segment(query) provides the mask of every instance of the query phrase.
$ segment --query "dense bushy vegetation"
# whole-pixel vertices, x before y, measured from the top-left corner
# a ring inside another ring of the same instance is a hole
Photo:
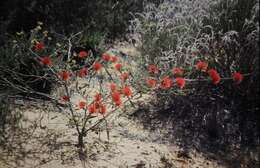
[[[16,81],[21,84],[28,83],[34,90],[47,92],[51,92],[51,83],[45,78],[38,80],[34,80],[33,75],[43,74],[35,62],[33,55],[31,51],[33,45],[37,42],[43,42],[46,44],[50,45],[46,53],[46,54],[56,46],[57,38],[60,39],[75,33],[81,32],[80,38],[77,39],[77,43],[72,46],[73,53],[82,50],[91,50],[95,56],[95,57],[100,56],[104,46],[104,42],[110,42],[116,37],[122,36],[126,29],[131,16],[130,12],[136,13],[134,12],[142,11],[143,5],[143,1],[138,1],[134,0],[128,1],[124,1],[110,0],[105,2],[101,0],[93,1],[75,1],[69,0],[49,1],[45,1],[26,0],[24,1],[15,0],[1,1],[0,25],[0,51],[1,49],[0,66],[2,77],[7,76],[9,81],[15,79],[11,71],[20,72],[23,77],[18,76],[20,81]],[[11,87],[1,84],[0,89],[4,90]],[[40,27],[35,27],[39,21],[48,27],[37,25]],[[58,51],[54,55],[65,54],[61,51]],[[51,34],[52,38],[53,39],[47,38],[47,34]]]
[[[259,107],[258,103],[259,97],[259,48],[258,44],[259,30],[259,3],[255,0],[250,1],[242,0],[227,0],[213,1],[203,0],[199,1],[177,0],[173,3],[169,0],[157,6],[151,3],[146,5],[143,12],[136,14],[130,27],[131,35],[132,39],[137,42],[139,50],[142,56],[138,60],[144,69],[150,64],[158,65],[161,74],[167,75],[168,68],[181,68],[184,72],[184,78],[193,78],[196,74],[190,72],[199,60],[207,61],[210,67],[215,68],[220,74],[223,80],[218,86],[210,85],[204,82],[205,77],[201,74],[201,80],[189,82],[188,87],[181,92],[156,92],[157,97],[152,106],[153,110],[150,109],[144,113],[138,114],[139,118],[147,118],[146,122],[153,123],[157,123],[158,118],[166,118],[161,124],[169,128],[172,123],[173,135],[180,135],[176,138],[181,138],[180,142],[190,146],[201,142],[202,146],[216,144],[225,147],[230,145],[239,144],[241,148],[250,146],[254,148],[259,142],[259,134],[257,130],[259,126]],[[231,74],[237,71],[248,74],[240,87],[231,85],[227,77]],[[203,141],[204,136],[213,140],[210,141]],[[178,132],[176,125],[181,125]]]
[[[1,37],[6,32],[13,33],[22,31],[30,31],[36,25],[37,21],[41,21],[59,33],[67,35],[73,33],[84,30],[101,36],[106,35],[109,40],[113,39],[122,35],[126,30],[128,22],[131,17],[130,11],[131,13],[142,12],[144,0],[127,0],[122,1],[114,0],[105,0],[107,1],[99,0],[84,1],[80,0],[79,1],[67,0],[54,0],[56,1],[48,0],[9,0],[9,1],[0,1],[0,24],[1,22],[0,33]],[[161,1],[151,0],[147,1],[159,3]]]

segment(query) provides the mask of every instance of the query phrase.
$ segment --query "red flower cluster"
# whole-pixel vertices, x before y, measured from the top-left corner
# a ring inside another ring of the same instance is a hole
[[[123,87],[121,92],[126,96],[128,97],[132,96],[132,91],[130,87],[129,86],[125,86]]]
[[[198,63],[196,65],[196,69],[201,71],[206,72],[208,67],[208,63],[202,61],[198,61]]]
[[[244,77],[241,73],[237,72],[236,72],[232,74],[232,77],[236,84],[240,84],[244,78]]]
[[[129,73],[127,72],[125,72],[121,74],[120,79],[124,81],[126,81],[129,77]]]
[[[99,93],[98,92],[95,96],[95,99],[93,103],[89,105],[88,109],[89,113],[94,113],[98,112],[102,114],[105,114],[106,112],[106,106],[102,104],[102,95]]]
[[[172,71],[173,75],[180,76],[181,76],[185,73],[184,72],[182,69],[178,68],[173,68]]]
[[[100,106],[100,112],[101,114],[105,114],[106,112],[106,106],[102,104]]]
[[[219,83],[221,79],[220,75],[218,73],[215,69],[210,69],[209,72],[209,74],[212,80],[213,84],[215,84],[215,85]]]
[[[116,106],[120,106],[122,103],[120,92],[120,90],[118,90],[118,88],[116,84],[115,83],[111,83],[110,86],[112,100],[115,104]]]
[[[67,71],[65,70],[61,72],[60,71],[59,75],[61,79],[65,81],[69,80],[70,76],[70,73]]]
[[[91,104],[90,104],[88,108],[89,113],[95,113],[97,110],[97,106],[95,102]]]
[[[102,98],[102,95],[99,93],[98,92],[95,96],[95,101],[97,102],[101,102]]]
[[[148,79],[146,82],[149,87],[155,87],[157,83],[158,82],[154,79]]]
[[[115,83],[111,83],[110,85],[110,89],[112,93],[113,92],[117,90],[117,85]]]
[[[47,56],[40,58],[40,60],[41,64],[47,66],[51,66],[52,64],[52,62],[49,56]]]
[[[118,72],[119,71],[122,69],[123,65],[119,63],[118,62],[115,66],[115,68]]]
[[[173,75],[177,76],[175,80],[176,83],[179,88],[182,89],[185,87],[186,83],[186,79],[185,79],[181,77],[184,73],[184,72],[182,69],[178,68],[173,68],[172,71]],[[214,69],[210,69],[208,72],[209,75],[214,85],[220,84],[221,78],[218,72]],[[168,76],[161,78],[160,88],[164,89],[168,89],[172,87],[173,83],[173,82]],[[196,65],[195,64],[196,69],[205,72],[207,72],[208,66],[208,62],[198,61]],[[243,81],[244,77],[241,73],[237,72],[236,72],[232,74],[232,77],[234,81],[236,84],[240,84]],[[154,65],[149,65],[148,70],[149,73],[151,74],[155,74],[159,73],[159,72],[158,68]],[[157,85],[157,81],[154,79],[147,79],[146,82],[147,86],[150,87],[154,87]]]
[[[116,63],[118,61],[118,57],[116,56],[112,56],[111,58],[111,62]]]
[[[148,72],[152,74],[158,74],[159,72],[159,68],[158,70],[157,66],[152,64],[153,65],[149,65],[148,68]]]
[[[80,51],[79,53],[79,57],[82,58],[86,58],[88,55],[89,54],[85,51]]]
[[[153,88],[157,87],[158,84],[161,89],[167,90],[171,88],[175,83],[178,88],[182,89],[185,87],[187,80],[183,77],[184,73],[184,70],[180,68],[172,68],[171,72],[174,74],[170,76],[175,78],[173,79],[168,76],[161,76],[160,80],[155,79],[155,74],[161,73],[156,65],[153,64],[148,66],[148,70],[150,77],[146,81],[147,86]],[[115,83],[110,83],[111,96],[112,102],[117,106],[122,106],[122,96],[129,97],[133,96],[133,92],[130,86],[123,84],[122,87],[118,87]],[[79,101],[77,106],[81,109],[88,109],[89,113],[94,113],[98,112],[105,115],[107,109],[105,105],[104,105],[102,101],[102,97],[101,93],[97,93],[94,97],[94,101],[91,104],[87,105],[85,101]],[[195,66],[197,70],[204,72],[208,72],[208,74],[212,81],[215,85],[219,84],[221,80],[219,73],[214,69],[208,70],[208,63],[199,60]],[[115,70],[120,71],[121,75],[119,77],[122,81],[126,81],[129,77],[129,72],[125,72],[121,73],[123,66],[121,63],[116,63],[118,60],[118,56],[112,56],[105,52],[102,56],[103,60],[108,62],[110,61],[114,63]],[[243,81],[244,77],[240,72],[236,72],[231,75],[233,80],[236,84],[240,84]],[[69,71],[65,70],[59,73],[60,78],[65,81],[69,80],[71,75]],[[52,64],[51,60],[49,56],[45,56],[40,59],[41,64],[49,66]],[[78,71],[78,76],[82,78],[88,74],[88,68],[84,67]],[[96,61],[93,65],[93,70],[98,71],[102,69],[103,65]],[[43,49],[45,45],[36,43],[35,50],[39,51]],[[88,52],[82,51],[78,54],[80,58],[84,58],[88,56]],[[65,95],[60,98],[65,102],[71,101],[69,95]]]
[[[36,51],[40,51],[44,49],[45,47],[43,43],[39,42],[37,42],[34,47],[35,52]]]
[[[164,89],[168,89],[172,87],[173,83],[173,81],[167,76],[165,77],[163,77],[161,81],[161,88]]]
[[[79,74],[78,74],[80,78],[81,78],[85,77],[88,73],[88,69],[86,67],[82,67],[84,68],[80,69]]]
[[[62,95],[62,99],[64,102],[68,102],[70,99],[70,97],[66,95],[64,95],[63,97]]]
[[[98,62],[96,62],[95,64],[94,62],[93,68],[96,72],[97,71],[101,70],[103,66],[101,66],[103,65]]]
[[[113,91],[115,92],[111,92],[113,93],[111,94],[113,102],[117,105],[115,106],[120,106],[122,103],[121,96],[119,92],[117,91]]]
[[[108,60],[109,62],[111,58],[109,54],[108,53],[104,53],[102,56],[102,58],[103,60],[108,62]]]
[[[176,80],[176,83],[179,88],[183,89],[183,87],[184,87],[186,82],[184,78],[178,77],[174,80]]]
[[[86,102],[84,101],[80,101],[78,105],[80,109],[84,109],[86,106]]]

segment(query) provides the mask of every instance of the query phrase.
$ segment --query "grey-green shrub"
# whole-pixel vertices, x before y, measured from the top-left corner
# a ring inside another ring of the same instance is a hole
[[[191,131],[190,135],[184,135],[183,139],[184,143],[191,136],[191,140],[203,135],[210,137],[215,137],[214,141],[223,146],[238,144],[245,147],[254,146],[259,142],[259,132],[257,129],[259,126],[259,106],[257,102],[259,101],[259,39],[259,3],[255,0],[250,1],[244,0],[219,0],[215,1],[207,0],[177,0],[173,1],[167,0],[158,6],[151,4],[147,4],[143,13],[136,13],[133,17],[130,28],[130,36],[135,43],[141,54],[139,65],[142,70],[137,75],[146,77],[147,65],[152,64],[158,65],[161,71],[162,75],[167,75],[173,67],[183,68],[187,72],[183,78],[193,78],[197,76],[192,73],[189,73],[199,59],[209,62],[209,67],[214,68],[219,72],[222,78],[230,77],[234,71],[238,71],[244,74],[248,74],[240,86],[234,85],[232,79],[223,81],[217,86],[207,83],[187,83],[186,89],[181,92],[167,91],[167,93],[160,91],[155,93],[156,99],[153,110],[147,110],[148,121],[153,119],[148,116],[166,117],[168,125],[171,116],[174,123],[174,129],[177,124],[183,125],[176,134]],[[204,139],[207,141],[214,142],[208,139]],[[189,130],[185,127],[189,125]]]

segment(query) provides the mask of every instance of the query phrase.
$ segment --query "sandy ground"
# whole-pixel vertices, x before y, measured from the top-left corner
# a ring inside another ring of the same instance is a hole
[[[201,154],[194,151],[190,154],[191,158],[183,158],[177,156],[179,148],[169,143],[167,144],[160,142],[160,134],[156,133],[152,133],[142,128],[141,124],[131,120],[121,111],[111,118],[109,141],[108,140],[106,130],[101,130],[100,134],[90,133],[84,142],[89,142],[87,146],[88,160],[85,167],[102,168],[125,168],[129,167],[138,168],[169,168],[173,167],[182,168],[211,168],[215,167],[221,168],[222,166],[214,160],[208,160]],[[21,143],[16,152],[10,155],[7,162],[9,165],[0,164],[1,168],[15,167],[36,168],[83,168],[82,164],[78,158],[77,149],[74,145],[76,144],[76,134],[74,129],[66,127],[67,119],[65,115],[53,110],[46,113],[46,111],[35,107],[28,109],[24,107],[18,110],[25,110],[25,116],[24,120],[26,121],[28,130],[30,136],[27,139],[26,136],[14,139],[13,143],[17,144]],[[33,123],[37,123],[34,131],[32,131],[32,127]],[[2,157],[5,153],[1,153]],[[119,113],[122,116],[118,117]]]

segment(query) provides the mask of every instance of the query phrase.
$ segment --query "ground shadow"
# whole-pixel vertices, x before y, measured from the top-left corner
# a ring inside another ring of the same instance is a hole
[[[6,168],[21,167],[39,167],[50,162],[54,160],[58,160],[61,164],[74,165],[76,160],[78,156],[75,145],[72,141],[67,140],[64,137],[64,133],[49,128],[41,124],[41,118],[36,118],[35,120],[25,121],[26,125],[21,126],[14,129],[6,128],[4,138],[0,145],[0,167],[3,166]],[[40,111],[35,110],[35,114]]]
[[[207,158],[216,160],[230,168],[236,168],[244,166],[250,168],[258,167],[260,150],[259,145],[259,135],[258,130],[259,122],[256,111],[248,107],[248,102],[244,101],[243,97],[240,97],[238,101],[212,94],[208,94],[209,92],[203,95],[193,94],[182,96],[172,96],[167,100],[160,97],[158,102],[158,97],[146,104],[141,106],[132,116],[134,118],[142,122],[145,128],[155,132],[159,130],[165,130],[162,137],[163,140],[174,143],[181,147],[183,151],[181,155],[189,157],[189,152],[192,148],[201,153]]]

